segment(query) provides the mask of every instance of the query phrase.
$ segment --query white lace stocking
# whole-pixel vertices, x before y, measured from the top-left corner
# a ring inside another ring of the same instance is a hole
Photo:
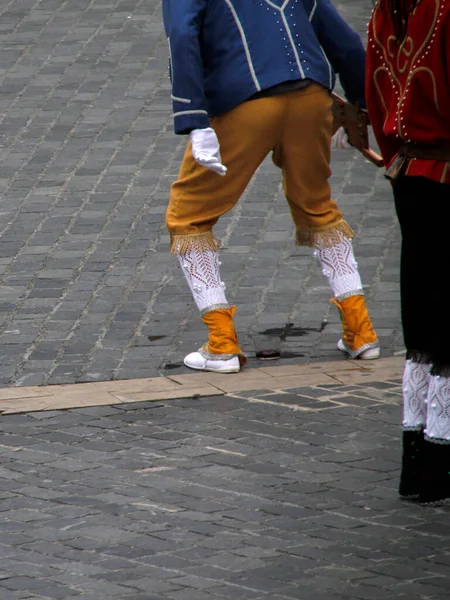
[[[405,429],[420,429],[425,426],[426,420],[426,401],[430,378],[430,365],[417,363],[411,360],[406,360],[403,378],[403,425]]]
[[[318,258],[323,273],[328,279],[336,300],[341,301],[348,297],[363,293],[362,288],[362,284],[353,251],[352,240],[339,233],[341,241],[337,244],[328,247],[318,245],[314,253]]]
[[[181,267],[187,280],[197,306],[202,314],[218,308],[228,308],[229,306],[225,294],[225,285],[221,280],[219,271],[220,263],[217,251],[201,251],[189,250],[178,256]]]
[[[441,376],[430,376],[430,382],[427,401],[428,407],[425,433],[427,438],[433,441],[436,440],[450,442],[450,378]]]

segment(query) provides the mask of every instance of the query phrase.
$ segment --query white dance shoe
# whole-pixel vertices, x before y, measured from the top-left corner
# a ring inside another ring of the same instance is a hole
[[[380,347],[378,346],[369,348],[361,352],[355,352],[346,346],[341,338],[338,342],[337,346],[339,350],[349,355],[352,359],[365,360],[374,360],[380,358]]]
[[[199,352],[194,352],[187,355],[184,360],[184,364],[188,367],[196,370],[223,373],[236,373],[240,371],[240,364],[239,357],[235,356],[226,360],[213,360],[206,358]]]

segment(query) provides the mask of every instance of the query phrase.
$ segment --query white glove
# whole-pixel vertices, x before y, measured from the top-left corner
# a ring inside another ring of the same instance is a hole
[[[332,137],[331,140],[331,148],[347,149],[351,147],[348,141],[347,135],[343,127],[340,127]]]
[[[215,172],[224,177],[228,169],[221,163],[221,161],[219,141],[215,132],[212,128],[207,128],[203,129],[195,129],[191,131],[190,136],[193,156],[198,164]]]

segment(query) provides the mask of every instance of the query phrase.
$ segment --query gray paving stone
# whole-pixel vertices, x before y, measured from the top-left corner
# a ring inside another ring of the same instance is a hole
[[[0,262],[3,280],[0,296],[1,385],[36,385],[151,376],[187,372],[182,362],[183,355],[204,341],[205,332],[174,258],[168,254],[168,236],[163,222],[170,186],[176,176],[185,142],[171,133],[167,51],[158,1],[129,0],[125,3],[114,0],[93,7],[87,2],[47,4],[23,0],[17,12],[4,0],[0,4],[4,53],[0,58],[2,80],[0,152],[3,166],[0,187],[4,220],[0,232]],[[329,304],[329,291],[309,249],[295,248],[288,206],[279,191],[279,173],[268,158],[258,172],[238,208],[218,224],[216,234],[224,239],[223,270],[231,300],[239,304],[237,323],[242,344],[250,356],[249,366],[260,366],[255,359],[252,335],[267,328],[292,326],[305,329],[302,337],[287,335],[280,365],[342,358],[334,347],[339,333],[338,315]],[[358,233],[355,247],[372,314],[385,357],[402,349],[399,315],[398,273],[399,237],[390,190],[382,175],[353,152],[336,151],[333,155],[333,193]],[[351,0],[338,8],[363,35],[372,4]],[[99,356],[86,347],[78,354],[76,332],[91,329],[90,344],[113,351]],[[164,344],[153,344],[145,336],[165,334]],[[45,352],[41,351],[49,341],[64,341]],[[27,331],[21,325],[28,321],[36,326]]]
[[[79,597],[85,600],[214,600],[221,598],[335,600],[447,598],[449,535],[444,508],[424,508],[398,501],[400,380],[366,386],[326,386],[290,389],[270,397],[274,405],[248,403],[248,397],[268,398],[265,390],[204,400],[145,403],[3,417],[0,422],[0,555],[0,600],[22,600]],[[169,247],[163,221],[171,183],[176,177],[185,142],[171,133],[166,45],[159,2],[138,0],[64,3],[48,0],[0,1],[0,18],[2,94],[0,100],[1,209],[4,217],[0,229],[0,385],[37,385],[185,373],[183,355],[204,341],[205,332]],[[224,239],[223,270],[231,299],[238,303],[237,325],[251,367],[262,365],[254,358],[253,333],[275,328],[283,338],[281,365],[342,358],[336,347],[340,318],[329,302],[330,293],[310,249],[295,248],[288,207],[279,192],[279,174],[269,159],[258,172],[238,208],[220,221],[215,234]],[[370,309],[386,357],[402,350],[398,286],[399,235],[389,188],[382,175],[352,152],[333,153],[333,193],[357,234],[355,248]],[[363,35],[372,3],[350,0],[338,8]],[[309,411],[292,411],[295,404]]]
[[[2,567],[0,578],[1,596],[63,598],[75,592],[81,597],[128,598],[156,594],[165,599],[215,597],[307,599],[331,597],[342,600],[373,598],[445,598],[450,532],[445,523],[445,508],[424,507],[397,499],[397,487],[400,458],[398,422],[401,395],[397,393],[394,403],[384,397],[386,386],[375,383],[371,386],[324,386],[298,389],[303,397],[324,398],[323,392],[353,395],[360,388],[378,409],[363,404],[351,410],[338,405],[326,411],[297,412],[288,405],[278,407],[277,423],[273,423],[270,404],[250,404],[247,398],[216,397],[196,404],[185,400],[109,407],[56,411],[44,418],[38,413],[1,418],[0,439],[2,458],[0,512]],[[223,451],[242,450],[239,462],[223,465]],[[234,425],[238,442],[221,437]],[[49,461],[27,462],[28,457],[45,454]],[[388,382],[388,390],[400,392],[401,382]],[[190,447],[201,451],[199,455],[180,452]],[[189,426],[201,423],[200,432]],[[221,430],[214,416],[220,415]]]

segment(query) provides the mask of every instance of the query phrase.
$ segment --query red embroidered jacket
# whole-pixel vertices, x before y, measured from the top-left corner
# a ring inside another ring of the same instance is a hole
[[[420,0],[414,11],[409,17],[407,35],[400,45],[396,43],[393,27],[386,0],[376,5],[369,22],[367,60],[366,89],[367,106],[373,130],[387,168],[398,155],[399,148],[405,141],[430,145],[443,144],[450,148],[450,0]],[[441,183],[450,183],[450,163],[441,161],[410,159],[405,174],[413,176],[424,176]]]

